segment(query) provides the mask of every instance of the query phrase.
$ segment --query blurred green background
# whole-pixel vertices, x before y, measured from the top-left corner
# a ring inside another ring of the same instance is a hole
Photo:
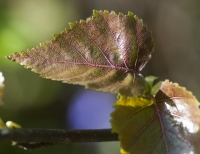
[[[178,1],[142,0],[65,0],[6,0],[0,0],[0,71],[5,75],[4,103],[0,107],[0,117],[5,121],[11,120],[20,124],[25,128],[42,128],[69,129],[84,128],[73,123],[80,117],[75,117],[78,110],[76,110],[71,114],[74,98],[80,98],[80,100],[76,100],[76,104],[83,115],[88,115],[93,118],[93,113],[99,109],[95,107],[95,102],[90,102],[94,105],[88,104],[84,105],[91,110],[84,109],[79,105],[82,99],[82,95],[83,89],[78,86],[70,85],[40,78],[38,74],[33,73],[29,70],[25,69],[21,66],[6,59],[5,56],[34,47],[40,43],[52,39],[52,35],[61,31],[69,27],[68,22],[77,21],[92,16],[92,9],[113,11],[125,13],[130,11],[142,18],[152,32],[155,42],[156,47],[152,58],[142,72],[145,75],[153,75],[158,76],[160,80],[169,79],[174,82],[176,82],[193,92],[196,97],[200,100],[200,41],[200,1],[196,0],[187,1],[187,0]],[[0,154],[42,154],[47,153],[52,154],[56,152],[70,154],[77,154],[81,153],[92,154],[102,154],[119,153],[119,142],[112,142],[110,143],[84,144],[73,144],[56,146],[43,148],[33,151],[28,151],[10,146],[10,143],[0,143]],[[98,118],[101,118],[101,123],[97,120],[99,124],[106,122],[106,125],[101,127],[109,127],[108,123],[112,105],[116,97],[109,94],[104,97],[109,100],[108,106],[103,106],[110,109],[108,113],[99,112]],[[91,122],[86,119],[82,123],[90,124],[96,122]],[[97,98],[96,93],[90,93],[91,97]],[[108,117],[104,118],[105,113]]]

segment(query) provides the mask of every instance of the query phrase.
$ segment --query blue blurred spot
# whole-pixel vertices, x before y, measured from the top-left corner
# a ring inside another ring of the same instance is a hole
[[[72,99],[67,112],[67,128],[74,129],[98,129],[111,128],[111,126],[109,122],[110,118],[110,114],[113,110],[113,107],[112,107],[116,100],[116,95],[113,95],[109,93],[98,92],[87,90],[83,88],[80,88],[80,90],[78,90],[77,94],[75,94],[73,99]]]

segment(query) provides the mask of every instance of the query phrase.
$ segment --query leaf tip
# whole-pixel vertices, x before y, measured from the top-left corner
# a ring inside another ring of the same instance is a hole
[[[16,57],[18,57],[19,53],[15,52],[17,53],[11,54],[13,55],[6,56],[7,59],[15,62],[16,61]],[[21,51],[20,53],[22,53]]]
[[[128,11],[128,16],[134,16],[134,14],[132,12]]]
[[[97,15],[99,12],[98,10],[93,10],[93,15]]]
[[[112,10],[110,14],[115,15],[116,13],[116,12]]]
[[[5,58],[9,59],[7,60],[12,60],[12,55],[8,56],[5,56]]]
[[[118,17],[123,17],[125,15],[121,12],[120,11],[118,15],[120,16]]]
[[[26,52],[22,51],[18,53],[18,52],[15,53],[9,56],[7,56],[8,59],[13,61],[14,62],[18,63],[18,64],[26,66],[27,64],[28,58],[29,58],[27,54],[27,51],[31,52],[30,51],[32,50],[27,50]]]
[[[92,20],[92,18],[90,17],[86,19],[86,22],[88,22]]]
[[[66,27],[65,32],[69,32],[71,30],[67,28]]]
[[[80,22],[80,23],[84,23],[86,21],[81,19]]]
[[[58,34],[54,34],[53,37],[55,39],[57,39],[61,36]],[[40,46],[43,46],[44,44],[45,43],[40,43]]]
[[[136,15],[134,15],[135,20],[139,20],[138,16]]]
[[[76,22],[69,22],[69,25],[71,29],[75,27],[76,26]]]
[[[105,14],[109,14],[109,11],[108,10],[104,10],[103,13]]]

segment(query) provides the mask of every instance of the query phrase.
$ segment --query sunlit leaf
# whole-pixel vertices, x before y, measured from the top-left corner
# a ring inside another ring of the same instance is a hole
[[[1,103],[3,95],[3,91],[4,83],[3,85],[4,79],[3,75],[0,71],[0,103]]]
[[[115,105],[116,110],[111,114],[112,118],[111,121],[114,132],[118,133],[121,141],[121,153],[124,154],[200,154],[200,130],[199,132],[200,124],[200,111],[198,107],[199,103],[192,93],[188,91],[184,88],[179,86],[178,84],[172,83],[167,80],[162,83],[162,84],[158,92],[155,97],[151,99],[138,97],[139,98],[134,98],[121,96]]]
[[[154,85],[153,83],[155,82],[153,81],[157,79],[157,77],[153,76],[148,76],[146,77],[145,78],[145,79],[147,82],[149,88],[147,89],[149,89],[148,94],[150,94],[154,96],[158,91],[159,90],[162,83],[162,81],[159,82]]]
[[[148,76],[146,77],[145,78],[145,79],[149,85],[149,87],[153,87],[153,83],[155,79],[156,81],[157,77],[153,76]]]
[[[44,43],[36,47],[20,53],[16,53],[8,57],[8,58],[21,64],[35,72],[39,73],[43,77],[61,81],[68,83],[84,85],[87,88],[99,91],[118,93],[131,96],[141,95],[148,91],[148,87],[143,77],[139,73],[143,68],[151,57],[154,45],[151,33],[141,19],[129,12],[127,16],[120,13],[118,15],[114,12],[109,13],[108,11],[94,11],[92,17],[87,19],[86,21],[82,20],[80,22],[70,23],[70,28],[59,34],[54,35],[54,40]]]

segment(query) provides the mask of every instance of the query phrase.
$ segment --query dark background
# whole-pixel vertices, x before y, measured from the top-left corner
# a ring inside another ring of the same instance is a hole
[[[152,32],[155,43],[155,51],[152,58],[142,72],[143,76],[152,75],[157,76],[161,80],[168,79],[181,85],[192,91],[195,96],[200,100],[200,71],[199,67],[200,59],[200,1],[196,0],[180,0],[174,1],[170,0],[166,1],[154,0],[69,0],[61,0],[0,0],[0,71],[4,73],[5,79],[4,102],[0,107],[0,117],[5,121],[11,120],[22,125],[23,128],[42,128],[69,129],[110,128],[109,119],[109,115],[112,110],[112,105],[116,99],[115,95],[93,92],[85,89],[79,86],[64,84],[54,81],[43,79],[36,74],[6,59],[5,56],[9,55],[15,52],[19,52],[37,45],[42,42],[52,39],[52,34],[58,33],[68,27],[68,22],[72,22],[87,18],[92,15],[92,9],[103,10],[112,10],[126,14],[130,11],[142,18]],[[42,154],[47,153],[52,154],[56,152],[68,154],[77,154],[81,153],[92,154],[102,154],[119,153],[119,142],[109,142],[111,143],[73,144],[43,148],[33,151],[25,151],[16,147],[10,146],[10,143],[0,143],[0,153],[4,154]]]

